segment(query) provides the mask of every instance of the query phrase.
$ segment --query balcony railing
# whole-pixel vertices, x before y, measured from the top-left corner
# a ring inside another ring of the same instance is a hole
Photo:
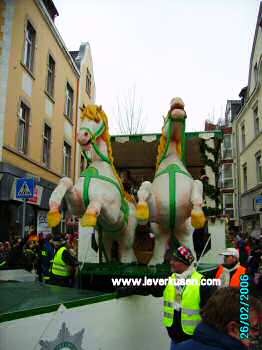
[[[223,152],[223,159],[232,159],[233,154],[232,149],[224,149]]]
[[[234,185],[233,178],[227,178],[229,179],[224,179],[222,183],[222,188],[229,189],[234,188]]]

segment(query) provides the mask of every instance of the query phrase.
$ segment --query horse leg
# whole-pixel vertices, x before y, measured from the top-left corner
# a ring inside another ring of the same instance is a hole
[[[76,216],[81,217],[85,211],[85,209],[81,194],[76,186],[72,186],[65,194],[65,199],[68,207],[71,213]]]
[[[80,220],[81,226],[86,227],[95,227],[97,222],[97,218],[100,214],[102,206],[102,202],[98,200],[91,200],[84,214]]]
[[[110,262],[112,261],[112,250],[113,240],[111,236],[106,234],[106,232],[103,232],[103,236],[102,240],[105,252]],[[104,260],[105,262],[105,259]]]
[[[151,223],[151,227],[153,234],[154,232],[155,239],[155,243],[154,252],[153,256],[150,261],[150,265],[154,265],[163,263],[165,255],[167,248],[167,243],[168,239],[170,236],[170,232],[168,232],[155,223]]]
[[[202,182],[198,180],[194,180],[191,193],[191,202],[193,206],[193,208],[191,212],[191,222],[193,227],[197,229],[202,228],[204,227],[206,220],[204,213],[202,209],[203,201],[203,186]]]
[[[134,240],[135,236],[135,232],[137,224],[137,221],[135,215],[135,208],[133,205],[129,204],[129,210],[130,208],[128,223],[127,227],[124,230],[120,235],[120,237],[118,240],[119,244],[120,258],[121,262],[126,263],[128,263],[136,261],[136,258],[133,249]]]
[[[193,232],[194,230],[191,224],[190,219],[189,217],[185,222],[178,226],[175,230],[175,236],[179,243],[186,246],[194,253],[193,236]]]
[[[136,258],[133,249],[133,242],[134,240],[126,233],[124,233],[122,237],[118,239],[119,247],[120,259],[121,263],[131,263],[136,261]]]
[[[73,183],[71,179],[67,177],[63,177],[59,182],[58,185],[52,193],[52,194],[49,201],[49,207],[50,209],[48,213],[48,224],[50,227],[54,227],[58,225],[59,224],[61,220],[61,216],[60,209],[62,200],[67,192],[73,188]]]
[[[104,219],[112,225],[116,225],[121,219],[122,213],[120,209],[120,199],[119,202],[117,200],[111,201],[113,200],[106,200],[102,195],[98,196],[92,195],[90,199],[90,202],[82,218],[81,219],[81,225],[85,227],[88,226],[95,227],[97,222],[97,218],[100,214],[102,210]]]
[[[149,210],[148,201],[151,195],[152,191],[152,185],[153,184],[148,181],[144,181],[138,191],[138,202],[136,210],[136,217],[138,221],[139,224],[144,225],[148,222],[150,214]]]

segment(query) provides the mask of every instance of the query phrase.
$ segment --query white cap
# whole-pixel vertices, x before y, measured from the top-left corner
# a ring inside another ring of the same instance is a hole
[[[227,248],[226,251],[225,251],[219,255],[229,256],[233,256],[237,258],[238,260],[239,258],[239,253],[237,249],[233,248]]]

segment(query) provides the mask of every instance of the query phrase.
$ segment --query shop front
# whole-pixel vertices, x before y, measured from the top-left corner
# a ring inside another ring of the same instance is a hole
[[[23,205],[23,201],[16,198],[16,180],[19,178],[27,178],[34,177],[35,181],[34,195],[31,199],[26,201],[25,232],[25,234],[34,231],[39,234],[40,233],[46,234],[51,233],[48,227],[47,222],[48,203],[52,192],[56,185],[39,177],[37,177],[7,163],[0,163],[0,220],[1,224],[0,237],[0,241],[4,241],[22,237],[22,227]]]

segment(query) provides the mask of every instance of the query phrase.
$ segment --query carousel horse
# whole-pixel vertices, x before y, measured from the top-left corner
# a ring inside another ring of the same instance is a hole
[[[155,235],[155,248],[153,257],[150,264],[155,264],[163,262],[163,258],[168,245],[181,244],[186,244],[192,247],[192,226],[195,228],[200,228],[204,226],[206,219],[202,209],[203,199],[203,186],[201,181],[193,179],[185,167],[183,161],[185,142],[185,124],[186,114],[183,101],[179,98],[174,98],[171,102],[171,107],[165,119],[159,146],[156,168],[156,173],[152,183],[146,181],[142,183],[138,192],[138,201],[136,214],[138,220],[138,224],[144,224],[150,221],[152,230]]]
[[[121,262],[131,262],[135,260],[134,254],[132,249],[137,222],[136,218],[135,205],[132,198],[125,192],[121,181],[114,167],[108,125],[107,117],[101,106],[89,105],[84,110],[81,116],[81,122],[78,137],[83,153],[89,164],[88,168],[83,172],[74,187],[72,180],[66,177],[62,178],[51,196],[49,203],[50,210],[48,214],[48,218],[49,226],[53,227],[58,225],[61,219],[60,208],[62,200],[64,197],[68,207],[72,214],[81,218],[80,220],[81,226],[95,228],[102,231],[103,235],[103,243],[107,256],[111,259],[112,246],[113,242],[118,242],[120,256]]]

